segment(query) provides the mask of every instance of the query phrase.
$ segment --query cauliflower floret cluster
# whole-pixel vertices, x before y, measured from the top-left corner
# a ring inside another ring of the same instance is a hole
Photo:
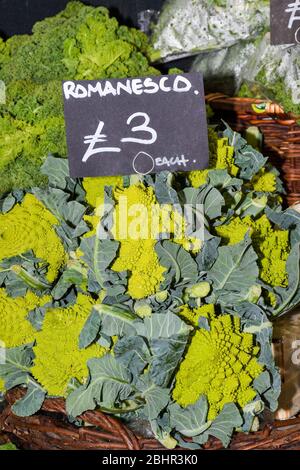
[[[60,269],[64,264],[66,259],[66,255],[61,241],[55,231],[54,225],[60,224],[54,215],[48,211],[45,207],[34,195],[27,193],[24,198],[21,204],[15,205],[12,210],[4,214],[0,214],[0,261],[15,256],[20,255],[31,250],[33,251],[36,257],[48,263],[48,268],[46,277],[49,282],[53,282],[56,278]]]
[[[93,344],[85,349],[79,349],[78,341],[80,333],[88,317],[95,302],[88,296],[79,294],[75,305],[64,308],[49,309],[46,313],[43,324],[42,330],[36,333],[36,344],[34,348],[35,358],[32,374],[51,396],[66,396],[67,388],[69,382],[73,377],[83,382],[88,375],[87,361],[91,358],[96,357],[100,357],[105,354],[106,349],[97,344]]]
[[[250,232],[253,242],[254,249],[258,255],[258,262],[260,269],[260,277],[263,281],[272,286],[287,286],[288,280],[286,269],[286,262],[290,251],[289,236],[288,230],[282,230],[273,227],[265,214],[256,220],[253,220],[249,215],[242,219],[238,217],[233,217],[228,224],[222,225],[215,229],[218,236],[222,237],[226,244],[232,245],[243,240],[247,232]]]
[[[50,296],[39,297],[29,290],[24,297],[11,297],[6,293],[5,289],[0,289],[0,339],[4,344],[6,348],[10,348],[33,342],[37,333],[37,332],[27,318],[30,311],[38,307],[41,307],[51,300]]]
[[[209,168],[205,170],[198,170],[192,171],[188,173],[188,178],[190,182],[193,187],[197,188],[206,183],[209,173],[209,169],[218,169],[226,169],[231,176],[236,176],[238,172],[238,167],[234,163],[234,147],[229,145],[227,137],[219,138],[216,132],[211,129],[208,130],[209,138]]]
[[[252,334],[241,332],[240,319],[229,315],[223,315],[210,321],[210,331],[201,328],[195,332],[190,345],[177,373],[175,387],[173,391],[173,397],[181,406],[185,407],[196,402],[202,394],[206,395],[209,405],[208,419],[214,419],[220,412],[226,403],[235,403],[242,407],[255,398],[256,392],[251,385],[254,379],[259,376],[263,369],[256,359],[259,352],[259,347],[254,345]]]
[[[252,182],[253,189],[258,192],[269,192],[273,193],[275,192],[277,188],[276,179],[276,175],[270,171],[267,171],[266,168],[262,168],[253,178],[251,184]]]
[[[199,307],[193,308],[191,308],[187,305],[185,305],[181,306],[180,311],[179,309],[178,315],[185,321],[191,324],[196,327],[198,326],[198,323],[201,316],[210,320],[214,318],[215,318],[215,308],[213,304],[206,304]]]
[[[100,205],[104,203],[104,191],[106,186],[118,187],[122,187],[123,182],[123,178],[120,176],[102,176],[98,177],[87,177],[83,179],[83,186],[86,192],[85,198],[87,202],[91,207],[95,208]]]

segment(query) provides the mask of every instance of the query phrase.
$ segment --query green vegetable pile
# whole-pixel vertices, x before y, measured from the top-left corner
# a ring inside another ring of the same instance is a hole
[[[61,156],[66,156],[65,130],[61,86],[61,81],[71,79],[93,79],[150,75],[159,74],[157,70],[150,66],[146,56],[149,50],[147,37],[141,31],[123,26],[119,26],[117,20],[109,17],[108,10],[102,7],[94,8],[76,1],[68,2],[66,9],[54,17],[48,18],[35,24],[31,35],[17,35],[4,42],[0,37],[0,79],[6,87],[6,100],[4,104],[0,98],[0,194],[15,188],[25,188],[46,183],[39,170],[46,156],[50,153]]]
[[[73,420],[86,410],[100,409],[128,422],[147,420],[153,435],[169,449],[179,445],[194,449],[204,444],[212,434],[228,446],[234,430],[247,432],[258,428],[260,415],[265,407],[275,411],[280,390],[280,375],[274,363],[271,349],[272,319],[297,305],[300,299],[299,251],[300,247],[300,215],[293,209],[281,210],[282,186],[276,170],[238,134],[228,128],[218,132],[209,128],[210,169],[182,174],[161,173],[142,177],[102,177],[73,180],[69,177],[67,160],[49,155],[41,169],[48,182],[47,188],[34,188],[29,191],[14,190],[0,200],[0,337],[5,348],[6,360],[0,367],[0,382],[3,391],[22,385],[27,387],[27,394],[13,405],[13,412],[22,417],[37,413],[47,395],[65,397],[68,414]],[[186,225],[187,221],[179,209],[186,204],[202,204],[203,236],[193,232],[180,236],[175,229]],[[139,216],[131,212],[136,204],[161,210],[157,225],[153,224],[153,212],[142,211]],[[122,235],[123,226],[135,227],[134,238],[130,233]],[[122,206],[125,197],[129,209],[125,216]]]

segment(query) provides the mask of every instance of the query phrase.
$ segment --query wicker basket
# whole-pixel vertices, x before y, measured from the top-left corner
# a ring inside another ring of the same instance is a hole
[[[242,133],[250,126],[257,126],[260,130],[263,136],[263,150],[264,155],[269,156],[272,163],[280,170],[287,189],[287,202],[289,205],[300,200],[300,126],[296,121],[300,121],[300,117],[292,115],[285,114],[280,106],[257,99],[234,97],[229,97],[222,94],[211,94],[205,97],[215,113],[216,117],[224,120],[235,130]],[[266,111],[257,113],[252,106],[266,102]]]
[[[98,411],[86,412],[79,418],[85,423],[80,427],[70,423],[67,419],[64,400],[60,398],[46,399],[41,411],[32,417],[19,417],[13,414],[11,407],[14,402],[25,394],[25,390],[17,387],[6,395],[7,403],[0,416],[0,436],[4,440],[8,438],[22,449],[39,450],[159,450],[163,449],[160,443],[153,439],[143,437],[135,433],[119,420]],[[234,436],[230,446],[230,450],[258,450],[267,449],[290,450],[300,450],[300,416],[286,421],[277,421],[264,425],[263,429],[255,433],[245,434],[241,433]],[[218,450],[223,448],[221,442],[212,437],[204,447],[207,450]]]

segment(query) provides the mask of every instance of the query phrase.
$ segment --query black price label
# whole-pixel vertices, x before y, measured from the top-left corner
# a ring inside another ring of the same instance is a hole
[[[271,45],[285,45],[300,44],[300,0],[271,0]]]
[[[63,88],[69,162],[71,177],[141,174],[155,173],[163,170],[176,171],[186,171],[206,168],[208,164],[208,143],[203,79],[200,73],[188,73],[175,75],[93,81],[64,81]]]

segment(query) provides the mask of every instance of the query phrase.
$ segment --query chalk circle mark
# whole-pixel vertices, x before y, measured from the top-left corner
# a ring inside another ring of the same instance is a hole
[[[137,174],[145,175],[151,173],[153,170],[155,165],[154,160],[151,155],[145,152],[141,151],[134,157],[132,165],[134,170]]]
[[[296,30],[295,34],[295,38],[296,44],[300,44],[300,27]]]

